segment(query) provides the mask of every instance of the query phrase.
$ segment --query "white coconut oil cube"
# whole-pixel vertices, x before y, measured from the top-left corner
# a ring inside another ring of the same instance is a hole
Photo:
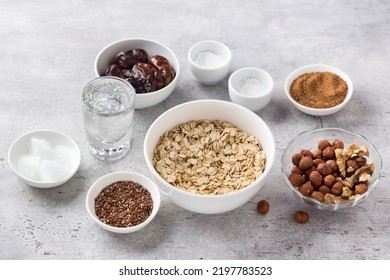
[[[57,162],[52,160],[44,159],[41,164],[37,172],[37,174],[40,180],[44,182],[50,182],[59,180],[64,178],[69,174],[70,170],[70,168]]]
[[[19,158],[18,163],[19,171],[30,180],[40,180],[37,176],[37,170],[39,169],[41,162],[42,161],[40,157],[32,155],[24,155]]]
[[[58,163],[66,166],[70,168],[72,167],[72,164],[76,155],[74,151],[70,148],[66,146],[62,145],[58,145],[54,147],[55,153],[56,151],[56,157],[54,160]]]
[[[30,154],[37,156],[43,159],[45,159],[54,160],[56,156],[56,153],[51,144],[47,141],[43,139],[33,137],[31,140],[29,150],[30,148]]]

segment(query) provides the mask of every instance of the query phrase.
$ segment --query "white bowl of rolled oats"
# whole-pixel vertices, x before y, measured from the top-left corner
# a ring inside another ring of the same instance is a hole
[[[241,206],[251,199],[262,188],[274,162],[275,152],[275,143],[272,133],[266,123],[255,113],[239,105],[229,102],[217,100],[199,100],[182,104],[168,110],[155,120],[148,130],[144,142],[144,156],[153,178],[162,193],[168,197],[170,201],[187,210],[198,213],[213,214],[229,211]]]

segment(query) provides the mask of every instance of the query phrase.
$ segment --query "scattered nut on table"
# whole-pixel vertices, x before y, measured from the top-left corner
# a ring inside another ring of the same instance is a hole
[[[258,202],[257,206],[257,210],[259,213],[264,215],[268,213],[269,209],[270,206],[268,201],[266,200],[262,200]]]
[[[309,219],[309,214],[303,211],[296,211],[294,215],[294,219],[297,223],[302,224],[307,223]]]

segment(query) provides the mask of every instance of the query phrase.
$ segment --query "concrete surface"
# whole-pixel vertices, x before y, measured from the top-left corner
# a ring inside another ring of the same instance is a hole
[[[390,3],[386,1],[305,1],[237,1],[147,1],[14,1],[0,0],[0,74],[1,80],[0,125],[0,259],[390,259],[390,190],[389,185],[390,102],[388,93],[390,86]],[[248,203],[236,210],[221,215],[200,215],[185,211],[164,199],[159,213],[153,223],[140,232],[128,235],[112,234],[101,229],[88,217],[85,207],[85,199],[88,188],[99,177],[112,171],[131,170],[150,176],[142,155],[142,145],[145,134],[152,121],[166,110],[185,101],[209,98],[228,100],[227,78],[216,86],[204,86],[196,82],[189,71],[187,53],[192,44],[203,39],[221,40],[232,49],[233,57],[231,72],[244,66],[255,66],[267,70],[275,80],[274,96],[270,104],[258,113],[269,125],[276,139],[277,155],[274,167],[265,187]],[[93,62],[100,49],[111,42],[126,37],[144,37],[162,42],[171,48],[179,58],[182,69],[179,86],[167,100],[157,106],[136,111],[133,146],[129,155],[119,163],[107,164],[95,160],[87,150],[80,105],[80,93],[85,84],[94,78]],[[280,160],[284,148],[299,132],[320,127],[340,127],[363,134],[379,149],[383,159],[383,176],[377,188],[367,200],[357,207],[336,213],[309,209],[294,197],[282,179]],[[78,173],[67,183],[54,189],[38,189],[22,184],[8,167],[7,152],[13,140],[25,132],[43,128],[60,130],[76,140],[82,152],[82,163]],[[354,97],[342,111],[328,117],[314,117],[301,113],[290,104],[284,92],[283,83],[288,74],[296,68],[310,63],[324,63],[339,67],[349,74],[354,84]],[[310,212],[309,224],[299,225],[291,218],[296,209]],[[266,216],[257,215],[256,204],[261,199],[268,199],[272,208]]]

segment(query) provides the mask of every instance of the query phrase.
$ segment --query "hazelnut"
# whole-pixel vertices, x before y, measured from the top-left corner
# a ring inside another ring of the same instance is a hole
[[[303,184],[303,185],[299,187],[298,191],[304,196],[311,196],[312,192],[313,194],[314,189],[310,181],[307,181],[307,182]]]
[[[331,175],[326,175],[328,176],[325,176],[323,180],[324,184],[325,185],[329,187],[332,187],[336,180],[335,176]]]
[[[297,187],[304,183],[305,181],[304,177],[298,174],[294,173],[293,173],[289,175],[288,178],[291,184],[295,187]]]
[[[269,204],[267,200],[262,200],[258,202],[257,206],[257,210],[260,214],[264,214],[263,215],[268,213],[269,209]]]
[[[321,185],[318,190],[320,192],[324,194],[325,195],[329,193],[330,193],[330,189],[329,187],[325,185]]]
[[[332,174],[332,168],[328,165],[325,163],[321,163],[317,166],[316,171],[317,171],[324,177],[328,175]]]
[[[306,223],[307,221],[308,223],[309,218],[309,214],[303,211],[296,211],[294,215],[294,219],[297,223],[302,224]]]
[[[290,174],[291,173],[295,173],[299,175],[302,175],[303,173],[304,172],[300,169],[298,168],[300,167],[294,166],[291,170]]]
[[[312,158],[313,158],[313,155],[310,150],[304,150],[302,153],[303,156],[308,156]]]
[[[332,143],[332,147],[335,149],[344,149],[344,145],[343,141],[339,140],[340,139],[335,139]]]
[[[321,186],[322,182],[322,178],[323,179],[321,175],[318,171],[312,171],[310,174],[309,179],[313,186],[313,187],[317,188]]]
[[[296,166],[300,165],[299,164],[300,159],[301,161],[302,155],[303,154],[298,153],[296,155],[295,153],[292,157],[292,163]]]
[[[311,157],[307,156],[303,156],[299,162],[299,168],[302,170],[304,170],[311,167],[312,165],[313,167],[313,159]]]
[[[331,146],[330,142],[327,140],[321,140],[318,144],[318,149],[323,150],[328,147]]]
[[[336,196],[340,196],[342,194],[343,188],[343,184],[340,182],[336,182],[336,184],[335,182],[331,188],[331,193]]]
[[[316,158],[316,159],[313,160],[313,163],[316,168],[320,163],[324,163],[325,162],[321,159]]]
[[[313,191],[312,195],[311,193],[311,198],[312,198],[320,202],[324,202],[324,194],[321,192],[317,191]]]
[[[363,183],[360,183],[356,185],[355,188],[355,194],[362,194],[366,192],[367,192],[368,188],[367,184]]]
[[[321,159],[323,158],[322,151],[323,150],[317,149],[315,150],[313,150],[312,153],[313,159]]]
[[[332,160],[328,160],[327,159],[326,164],[330,166],[332,170],[332,173],[336,173],[338,170],[338,166],[336,162],[336,160],[330,159]]]
[[[335,151],[333,147],[326,147],[323,151],[323,157],[325,160],[334,159],[335,159]]]
[[[317,169],[316,168],[314,165],[304,171],[305,178],[307,181],[310,180],[310,174]]]

